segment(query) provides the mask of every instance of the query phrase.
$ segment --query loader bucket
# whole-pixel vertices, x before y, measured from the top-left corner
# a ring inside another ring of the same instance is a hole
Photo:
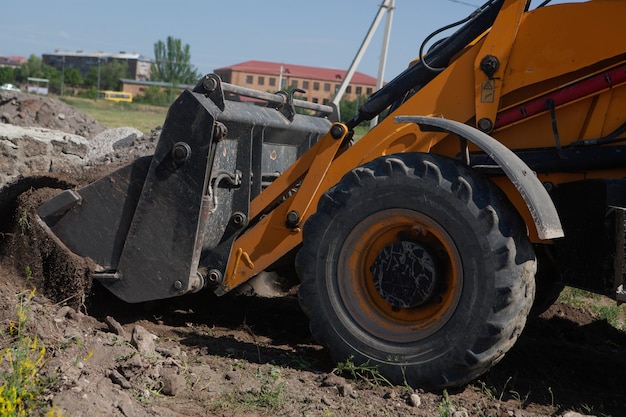
[[[224,269],[230,249],[229,244],[247,224],[250,199],[260,193],[264,186],[288,167],[328,131],[333,108],[295,100],[286,93],[272,94],[224,84],[216,75],[208,75],[191,91],[184,91],[171,106],[153,156],[142,158],[79,190],[66,190],[42,205],[38,212],[43,227],[62,245],[79,256],[91,258],[99,267],[93,276],[118,297],[127,302],[138,302],[167,298],[198,290],[205,286],[206,271],[198,271],[199,260],[210,256],[216,270]],[[317,115],[300,114],[295,111],[300,106]]]

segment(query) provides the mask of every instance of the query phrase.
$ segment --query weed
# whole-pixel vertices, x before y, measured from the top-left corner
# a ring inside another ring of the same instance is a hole
[[[444,390],[442,400],[437,407],[438,411],[440,417],[453,417],[456,408],[453,403],[450,399],[447,390]]]
[[[338,375],[346,375],[355,380],[363,381],[373,386],[379,386],[383,385],[388,386],[392,386],[391,382],[383,376],[375,365],[370,365],[368,361],[359,365],[354,364],[354,357],[350,356],[345,362],[338,362],[336,367],[332,372]]]
[[[28,210],[27,211],[26,209],[21,211],[19,216],[18,219],[18,225],[20,229],[21,235],[22,236],[24,236],[31,227]]]
[[[264,372],[261,368],[257,372],[257,376],[261,381],[261,385],[257,395],[253,399],[252,403],[257,406],[263,408],[267,408],[275,410],[281,407],[284,401],[283,395],[284,393],[284,383],[280,382],[281,376],[279,368],[274,367],[268,372]]]
[[[281,408],[284,403],[284,384],[281,380],[282,378],[280,368],[272,367],[271,369],[259,368],[255,376],[260,380],[260,386],[258,390],[252,389],[240,394],[226,393],[216,400],[214,404],[218,407],[223,408],[227,408],[231,407],[248,410],[253,409],[263,409],[275,411]]]
[[[33,273],[31,268],[30,265],[26,265],[25,268],[25,278],[26,282],[29,282],[31,278],[32,280]]]
[[[45,406],[42,394],[47,384],[38,374],[44,363],[46,351],[46,347],[35,338],[26,335],[27,319],[27,313],[30,301],[34,295],[34,290],[29,293],[20,295],[17,310],[17,321],[10,324],[9,333],[13,340],[1,353],[0,362],[0,415],[20,416],[28,416],[34,414],[37,410],[41,411]]]

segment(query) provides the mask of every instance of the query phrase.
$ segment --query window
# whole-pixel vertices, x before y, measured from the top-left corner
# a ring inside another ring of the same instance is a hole
[[[371,95],[373,91],[374,90],[370,87],[369,86],[366,90],[366,94],[369,95]]]
[[[331,86],[330,83],[324,83],[324,91],[328,91],[326,92],[330,91]]]
[[[303,89],[307,90],[308,88],[309,90],[309,81],[303,81]]]
[[[320,88],[320,83],[318,82],[313,82],[313,90],[319,90]]]
[[[361,86],[357,86],[356,89],[356,94],[360,96],[362,93],[362,88]]]
[[[259,76],[258,79],[258,85],[264,85],[265,83],[265,77],[263,76]]]
[[[349,87],[348,85],[345,91],[347,94],[351,94],[352,92],[352,86],[349,85]]]
[[[251,75],[247,75],[246,78],[246,84],[252,84],[253,82],[253,76]]]
[[[324,100],[323,98],[323,103],[324,105],[328,105],[330,101],[329,99],[325,98]]]
[[[275,86],[276,84],[276,78],[274,77],[270,77],[268,81],[269,81],[269,86]]]
[[[292,80],[291,85],[292,88],[298,88],[298,80]]]
[[[314,103],[318,103],[318,98],[313,98],[312,101]]]

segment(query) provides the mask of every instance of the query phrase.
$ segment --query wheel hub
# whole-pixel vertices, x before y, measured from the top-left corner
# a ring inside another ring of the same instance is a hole
[[[437,276],[434,258],[427,249],[418,243],[410,241],[399,241],[391,244],[383,248],[376,258],[370,269],[373,275],[374,287],[383,299],[396,308],[410,308],[422,305],[431,299],[435,291]]]

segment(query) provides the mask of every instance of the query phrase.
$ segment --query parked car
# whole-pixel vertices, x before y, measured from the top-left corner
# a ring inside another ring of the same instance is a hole
[[[0,86],[0,91],[13,91],[17,92],[21,91],[19,88],[12,84],[8,83],[7,83]]]

